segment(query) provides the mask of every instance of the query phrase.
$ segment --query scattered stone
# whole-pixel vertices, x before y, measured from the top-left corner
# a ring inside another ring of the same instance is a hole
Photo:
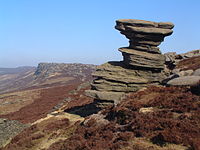
[[[152,107],[148,107],[146,108],[141,108],[139,109],[139,113],[141,113],[145,114],[154,112],[154,108]]]
[[[70,97],[65,98],[63,101],[65,102],[69,102],[73,99]]]
[[[165,84],[164,85],[168,83],[168,81],[169,81],[176,78],[181,77],[177,74],[173,74],[169,76],[161,82],[163,83],[161,84]]]
[[[193,70],[186,70],[178,72],[178,74],[180,77],[185,76],[191,76],[193,74]]]
[[[110,92],[102,91],[90,90],[86,90],[86,95],[92,97],[92,98],[101,100],[114,101],[115,105],[116,104],[121,101],[123,96],[124,96],[125,93],[123,92]]]
[[[200,68],[196,70],[193,72],[194,77],[195,76],[200,76]]]
[[[199,56],[200,56],[200,50],[194,50],[189,52],[181,54],[176,54],[175,52],[171,52],[167,53],[164,54],[166,59],[165,60],[165,64],[167,67],[168,68],[171,70],[172,70],[173,73],[179,73],[180,70],[175,72],[174,69],[178,69],[175,67],[181,62],[184,60],[186,60],[193,57],[195,58]]]
[[[168,85],[179,86],[198,86],[200,83],[200,76],[182,76],[184,77],[179,77],[171,80],[168,82],[167,83]]]
[[[25,125],[17,121],[4,119],[5,118],[0,118],[0,148],[4,146],[9,143],[11,139],[19,133],[25,128],[28,126],[26,125]]]
[[[2,118],[0,118],[0,124],[2,124],[6,122],[6,119]]]
[[[180,68],[176,68],[172,70],[172,73],[175,74],[179,74],[180,71],[181,73],[181,69]]]
[[[95,121],[95,126],[101,126],[109,124],[109,121],[105,119],[104,120],[105,116],[101,114],[94,114],[90,116],[88,117],[90,118],[86,118],[84,122],[83,121],[84,126],[88,126],[89,125],[91,121]]]
[[[80,84],[77,89],[77,91],[81,91],[80,90],[85,88],[88,87],[89,87],[90,83],[91,82],[85,82],[81,84]]]
[[[169,53],[165,53],[164,55],[166,59],[165,60],[166,63],[174,63],[176,58],[176,52],[167,52]]]

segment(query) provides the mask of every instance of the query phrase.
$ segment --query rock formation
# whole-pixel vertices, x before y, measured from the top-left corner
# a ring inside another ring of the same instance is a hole
[[[159,47],[158,47],[164,39],[164,37],[171,35],[172,33],[173,24],[168,22],[155,22],[139,20],[131,19],[124,19],[120,20],[117,20],[115,28],[120,31],[120,33],[126,36],[129,40],[129,47],[124,47],[119,49],[123,56],[123,61],[113,62],[109,62],[97,67],[96,73],[92,73],[96,78],[91,85],[91,90],[85,91],[87,95],[101,101],[107,101],[117,103],[119,102],[125,93],[136,91],[142,88],[152,84],[159,84],[161,80],[165,77],[163,72],[165,60],[165,56],[161,54]]]

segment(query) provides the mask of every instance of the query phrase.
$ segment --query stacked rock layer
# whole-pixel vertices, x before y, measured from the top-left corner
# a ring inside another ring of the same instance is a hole
[[[120,33],[126,36],[129,40],[129,47],[124,47],[119,49],[123,56],[123,61],[115,62],[109,62],[102,65],[98,67],[95,73],[93,74],[96,78],[91,85],[91,90],[85,91],[87,95],[101,101],[112,101],[118,103],[121,99],[125,93],[132,92],[136,91],[142,88],[152,84],[159,84],[164,77],[163,70],[164,68],[165,56],[161,54],[159,47],[158,47],[164,39],[164,37],[171,35],[172,33],[173,24],[168,22],[160,22],[158,23],[149,21],[130,19],[123,19],[118,21],[117,19],[115,28],[120,31]]]

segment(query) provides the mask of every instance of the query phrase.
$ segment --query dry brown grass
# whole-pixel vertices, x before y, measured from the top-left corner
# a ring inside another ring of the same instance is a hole
[[[64,141],[60,141],[51,145],[48,150],[77,150],[81,149],[88,150],[120,150],[118,149],[131,150],[184,150],[188,149],[199,150],[200,132],[200,121],[199,114],[200,110],[199,107],[200,97],[191,93],[189,89],[185,88],[171,87],[150,87],[145,90],[131,94],[115,107],[112,107],[102,111],[102,112],[110,122],[109,124],[102,124],[97,125],[97,123],[93,118],[85,124],[81,124],[70,138]],[[141,113],[140,108],[151,108],[149,107],[155,108],[155,111],[147,113]],[[149,140],[142,140],[147,139]]]
[[[1,94],[0,97],[0,115],[5,115],[9,113],[15,112],[22,108],[23,107],[30,104],[36,99],[40,97],[40,90],[38,89],[34,89],[36,90],[28,90],[16,92],[13,92],[5,94]]]
[[[32,86],[38,85],[36,86],[41,86],[50,85],[58,83],[66,83],[70,81],[76,79],[73,77],[59,77],[55,78],[50,78],[41,83],[37,83]]]
[[[78,86],[74,83],[73,85],[63,86],[57,86],[50,88],[46,88],[40,89],[40,96],[37,98],[31,103],[23,107],[17,111],[10,113],[6,115],[0,115],[0,117],[5,118],[7,118],[11,120],[17,120],[21,122],[22,123],[32,123],[39,119],[46,117],[47,115],[53,108],[55,106],[65,98],[69,96],[68,95],[69,92],[77,87]]]
[[[154,144],[148,140],[144,138],[135,138],[131,140],[129,146],[126,147],[119,150],[188,150],[188,148],[184,146],[180,145],[170,144],[166,144],[165,146],[161,147],[157,145]]]
[[[192,57],[181,61],[177,64],[176,68],[180,68],[182,70],[191,70],[189,69],[195,70],[199,68],[200,68],[200,56],[196,56],[198,57]]]
[[[48,117],[41,119],[33,124],[32,126],[26,129],[14,138],[7,146],[2,149],[5,150],[37,150],[48,149],[52,144],[57,142],[59,141],[63,141],[70,137],[76,129],[76,125],[74,125],[75,122],[84,120],[83,119],[83,118],[77,116],[73,116],[64,114],[62,115],[57,116],[49,115]],[[69,117],[74,118],[71,122]],[[75,118],[77,119],[75,121],[74,117]]]

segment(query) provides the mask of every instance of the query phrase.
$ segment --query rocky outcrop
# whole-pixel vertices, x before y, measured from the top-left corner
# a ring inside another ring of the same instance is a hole
[[[123,62],[109,62],[97,67],[97,71],[92,74],[96,77],[98,78],[94,80],[92,84],[91,84],[93,88],[99,91],[106,91],[125,92],[136,91],[140,88],[144,86],[149,83],[158,82],[159,82],[163,75],[157,72],[153,72],[150,70],[137,70],[132,68],[128,68]]]
[[[2,118],[0,118],[0,148],[4,146],[9,143],[11,139],[19,133],[25,128],[28,127],[28,126],[17,121],[13,120],[9,120]]]
[[[196,76],[193,75],[189,76],[184,76],[178,77],[168,81],[167,84],[169,86],[174,86],[185,87],[189,88],[192,93],[198,95],[200,95],[200,76]]]
[[[154,22],[141,20],[129,19],[123,19],[121,20],[117,20],[115,28],[120,31],[120,33],[126,36],[129,40],[129,47],[124,47],[119,49],[123,56],[123,61],[115,62],[109,62],[97,67],[97,71],[92,74],[97,78],[91,83],[91,90],[86,91],[86,95],[87,95],[101,101],[108,100],[117,104],[126,93],[133,92],[152,84],[159,84],[164,78],[164,74],[163,72],[165,60],[165,56],[161,54],[159,47],[158,47],[164,39],[164,37],[171,35],[172,33],[173,24],[168,22]]]
[[[37,68],[34,74],[36,77],[37,78],[47,78],[55,75],[56,74],[60,73],[64,74],[63,73],[67,75],[76,77],[77,76],[81,76],[85,77],[95,70],[96,66],[91,64],[86,64],[72,63],[66,64],[68,63],[39,63]]]
[[[175,68],[178,63],[187,59],[194,57],[200,57],[200,49],[196,50],[193,50],[186,53],[178,54],[175,52],[169,52],[164,54],[165,58],[165,63],[168,68],[172,70]]]
[[[181,54],[177,54],[174,52],[172,52],[164,54],[166,58],[165,65],[165,73],[168,74],[168,77],[163,80],[162,83],[163,84],[169,86],[177,86],[189,88],[192,93],[198,95],[200,95],[200,62],[200,50],[194,50],[189,52]]]

